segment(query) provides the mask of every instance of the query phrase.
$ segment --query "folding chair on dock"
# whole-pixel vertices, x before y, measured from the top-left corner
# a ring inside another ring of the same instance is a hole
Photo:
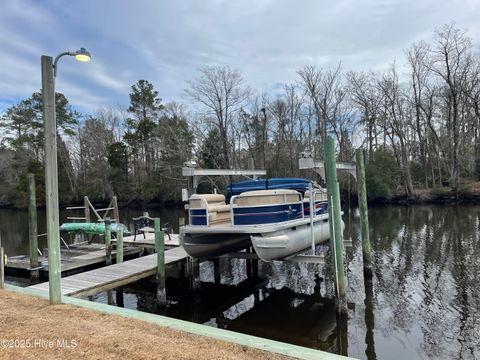
[[[132,218],[134,227],[134,242],[136,239],[137,234],[143,234],[145,240],[146,236],[145,233],[154,233],[155,229],[154,228],[154,219],[149,216],[148,213],[144,213],[141,217]],[[171,240],[170,233],[170,229],[167,227],[168,223],[166,223],[164,227],[163,226],[161,230],[168,236],[169,240]]]

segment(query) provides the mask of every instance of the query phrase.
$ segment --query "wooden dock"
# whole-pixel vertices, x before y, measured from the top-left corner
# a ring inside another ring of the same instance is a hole
[[[151,276],[157,273],[157,254],[150,255],[89,271],[62,278],[61,283],[62,295],[66,295],[78,297],[92,295],[102,291],[110,290]],[[182,247],[177,247],[165,251],[165,265],[174,264],[187,258],[188,256]],[[49,291],[49,283],[45,282],[31,286],[29,288],[38,290]]]
[[[105,244],[92,243],[92,244],[83,243],[81,244],[77,244],[69,245],[69,249],[63,248],[61,250],[61,269],[62,273],[81,268],[91,265],[103,263],[106,259],[106,255]],[[14,270],[30,270],[30,260],[28,255],[19,255],[19,256],[8,257],[8,263],[4,268]],[[131,246],[126,246],[124,249],[124,256],[138,255],[142,252],[142,248]],[[40,267],[40,271],[48,272],[48,257],[44,256],[40,256],[39,259]],[[112,258],[115,259],[116,255],[116,251],[112,250]]]

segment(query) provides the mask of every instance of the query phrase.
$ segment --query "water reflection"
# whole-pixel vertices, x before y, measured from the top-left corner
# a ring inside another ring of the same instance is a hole
[[[202,288],[199,301],[194,301],[188,281],[180,281],[170,276],[167,280],[169,306],[161,309],[156,305],[155,285],[144,282],[124,288],[123,302],[125,307],[144,311],[160,313],[177,318],[347,355],[363,359],[480,359],[480,289],[477,278],[480,273],[480,206],[432,206],[403,207],[393,206],[370,208],[371,243],[374,254],[374,275],[372,281],[366,281],[363,276],[361,245],[359,241],[360,227],[354,211],[351,225],[345,213],[346,229],[351,229],[353,246],[346,251],[346,265],[350,308],[349,319],[337,319],[330,296],[332,284],[324,270],[313,264],[259,263],[259,279],[247,278],[245,260],[221,260],[218,265],[220,270],[220,283],[216,282],[212,262],[201,263]],[[98,294],[92,300],[120,304],[122,299],[114,292]]]
[[[349,322],[356,328],[365,326],[366,355],[368,359],[381,358],[480,358],[479,290],[476,281],[480,265],[478,239],[480,208],[476,206],[418,206],[410,207],[370,208],[370,217],[372,246],[375,252],[375,274],[372,287],[365,282],[365,315],[363,320],[355,315]],[[361,291],[351,285],[361,283],[358,268],[350,273],[350,290],[359,300]],[[360,262],[353,260],[353,266],[360,266]]]

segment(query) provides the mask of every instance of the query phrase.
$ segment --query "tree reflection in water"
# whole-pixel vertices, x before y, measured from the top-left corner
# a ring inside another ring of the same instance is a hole
[[[170,305],[161,312],[169,316],[328,351],[363,359],[426,359],[480,358],[480,289],[477,278],[480,273],[480,206],[433,206],[429,205],[408,207],[388,206],[370,208],[371,243],[374,254],[374,275],[372,281],[365,281],[363,274],[359,220],[351,215],[352,223],[348,224],[349,215],[345,216],[346,228],[352,231],[353,246],[346,251],[347,261],[348,298],[350,306],[349,320],[336,319],[334,302],[329,297],[332,281],[319,283],[317,266],[277,262],[259,265],[260,278],[255,280],[245,277],[245,260],[220,261],[221,285],[214,285],[213,264],[202,263],[202,288],[200,303],[194,302],[188,286],[180,281],[168,279],[167,286]],[[150,312],[160,312],[155,304],[155,287],[143,285],[125,289],[124,306]],[[95,301],[107,302],[106,293],[95,296]],[[328,274],[320,272],[321,279],[328,279]]]

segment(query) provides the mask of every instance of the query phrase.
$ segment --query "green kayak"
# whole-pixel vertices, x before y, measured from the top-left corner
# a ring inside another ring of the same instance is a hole
[[[65,223],[60,226],[60,231],[64,232],[73,233],[77,233],[79,232],[89,234],[105,234],[105,223]],[[129,233],[128,228],[124,224],[116,223],[111,223],[111,232],[114,233],[118,232],[119,230],[123,230],[124,235]]]

